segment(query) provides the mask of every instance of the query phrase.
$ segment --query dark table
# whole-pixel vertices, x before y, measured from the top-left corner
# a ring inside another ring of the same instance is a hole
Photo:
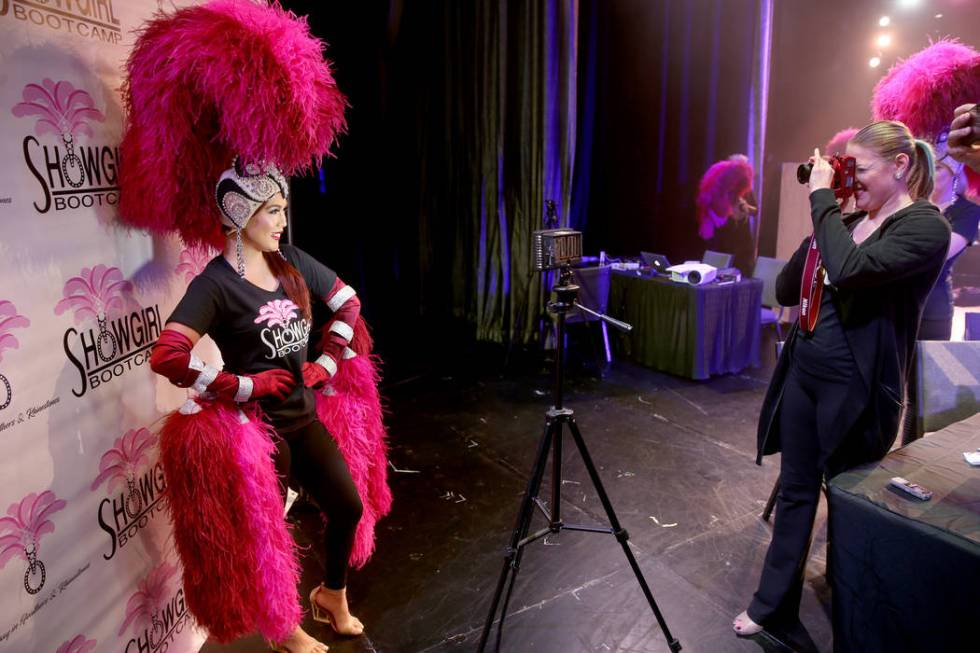
[[[980,651],[980,467],[969,467],[962,454],[980,447],[980,413],[890,453],[881,462],[863,466],[834,477],[829,484],[830,563],[833,581],[833,613],[835,652],[883,653]],[[933,491],[933,498],[924,502],[887,488],[889,479],[898,475]]]
[[[712,375],[738,372],[747,367],[759,365],[761,299],[763,284],[759,279],[744,279],[735,283],[698,286],[672,282],[665,276],[639,276],[633,272],[614,271],[612,275],[609,302],[609,314],[634,325],[633,331],[618,338],[621,354],[638,363],[669,373],[693,379],[705,379]]]

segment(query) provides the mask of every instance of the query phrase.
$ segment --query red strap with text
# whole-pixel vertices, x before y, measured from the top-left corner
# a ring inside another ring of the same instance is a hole
[[[804,267],[802,277],[800,299],[800,328],[807,333],[812,333],[815,328],[819,314],[823,289],[824,270],[821,257],[815,237],[811,235],[811,240]]]

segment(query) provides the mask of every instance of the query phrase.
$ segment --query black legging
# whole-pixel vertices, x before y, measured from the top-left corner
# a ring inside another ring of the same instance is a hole
[[[323,583],[329,589],[341,589],[345,587],[349,558],[354,540],[355,531],[363,510],[360,498],[345,461],[334,440],[318,418],[307,426],[285,433],[276,442],[275,466],[284,492],[291,474],[313,498],[327,517],[324,546],[325,550],[325,575]]]

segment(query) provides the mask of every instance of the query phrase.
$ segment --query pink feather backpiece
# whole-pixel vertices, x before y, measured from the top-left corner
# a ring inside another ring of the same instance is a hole
[[[246,162],[274,162],[287,175],[311,168],[329,155],[336,137],[346,129],[344,114],[346,99],[338,89],[323,54],[324,44],[310,34],[307,22],[278,6],[244,0],[213,0],[203,5],[180,9],[169,15],[162,14],[145,25],[129,57],[123,95],[128,118],[121,148],[119,216],[132,225],[165,234],[177,229],[188,246],[207,244],[221,248],[223,239],[213,190],[221,172],[230,166],[236,154]]]
[[[387,481],[387,443],[378,385],[380,381],[379,360],[376,356],[365,353],[343,362],[331,383],[334,395],[317,394],[317,412],[321,421],[337,443],[344,457],[360,495],[364,509],[355,534],[355,539],[349,563],[356,568],[362,567],[373,554],[375,542],[375,528],[378,521],[390,512],[392,497]],[[355,328],[354,349],[361,349],[358,336],[366,333],[363,320],[359,319]]]

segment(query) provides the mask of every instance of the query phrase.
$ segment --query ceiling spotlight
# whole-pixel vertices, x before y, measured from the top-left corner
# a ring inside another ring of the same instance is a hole
[[[883,16],[879,19],[879,23],[878,23],[880,27],[887,27],[890,23],[890,17],[888,16]]]
[[[891,35],[887,34],[882,34],[878,36],[876,42],[879,47],[884,48],[888,47],[891,43],[892,39]]]
[[[935,15],[936,20],[937,19],[939,19],[943,18],[943,14],[941,13],[939,13]]]
[[[872,57],[869,61],[869,66],[872,68],[876,68],[880,65],[881,61],[879,57],[875,56],[877,57]]]
[[[920,0],[898,0],[898,6],[905,9],[915,8],[921,4]]]

